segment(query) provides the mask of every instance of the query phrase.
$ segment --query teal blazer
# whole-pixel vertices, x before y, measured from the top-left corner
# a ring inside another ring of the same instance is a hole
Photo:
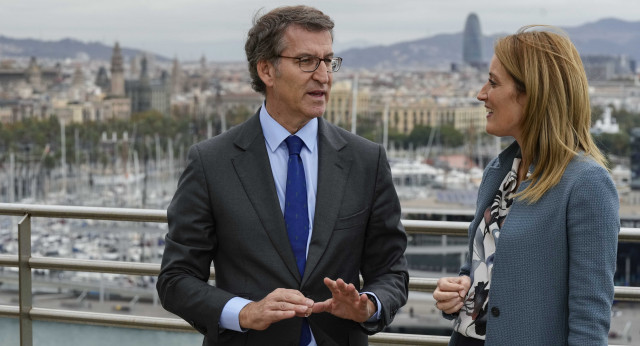
[[[489,300],[486,345],[607,345],[610,322],[610,312],[614,294],[614,275],[616,264],[617,240],[620,227],[618,194],[609,173],[589,157],[578,155],[571,161],[559,183],[545,193],[541,199],[532,205],[519,199],[514,202],[502,228],[496,251]],[[514,158],[520,150],[515,141],[486,167],[478,194],[476,215],[469,229],[469,249],[471,254],[475,232],[486,208],[490,205],[499,185],[511,167]],[[460,275],[470,275],[471,259],[461,267]],[[522,182],[519,191],[527,187],[530,182]],[[455,335],[450,343],[455,343]]]

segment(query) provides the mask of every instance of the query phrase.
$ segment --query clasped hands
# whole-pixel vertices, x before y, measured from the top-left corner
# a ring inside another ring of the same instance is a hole
[[[376,311],[377,307],[370,301],[366,295],[360,295],[353,284],[347,284],[341,279],[334,280],[324,277],[324,283],[332,293],[332,297],[322,302],[316,302],[306,297],[299,290],[278,288],[259,301],[247,304],[240,312],[239,318],[240,326],[247,329],[264,330],[274,323],[286,319],[296,317],[307,317],[313,313],[327,312],[341,318],[348,319],[361,323],[367,321]]]

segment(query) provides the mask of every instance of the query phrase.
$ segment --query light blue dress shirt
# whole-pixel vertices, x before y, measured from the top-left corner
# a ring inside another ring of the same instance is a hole
[[[284,215],[285,192],[289,154],[284,140],[291,134],[271,117],[263,104],[260,111],[260,121],[271,166],[281,210]],[[318,171],[318,151],[317,146],[318,120],[314,118],[298,131],[295,135],[301,138],[304,144],[300,154],[304,167],[307,190],[309,225],[309,234],[307,242],[307,256],[308,254],[308,247],[312,234],[316,200]],[[220,327],[237,331],[243,331],[239,324],[239,311],[252,301],[239,297],[234,297],[224,306],[220,319]],[[376,296],[378,308],[376,313],[367,322],[378,321],[381,308],[379,301]],[[309,346],[317,346],[312,332],[312,339]]]

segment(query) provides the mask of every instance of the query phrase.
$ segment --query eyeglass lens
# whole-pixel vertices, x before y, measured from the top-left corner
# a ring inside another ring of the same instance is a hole
[[[316,57],[304,57],[299,60],[300,67],[303,71],[308,72],[312,72],[316,70],[319,66],[320,62],[321,61],[325,62],[327,69],[333,72],[337,72],[340,67],[340,59],[338,58],[327,59],[323,59]]]

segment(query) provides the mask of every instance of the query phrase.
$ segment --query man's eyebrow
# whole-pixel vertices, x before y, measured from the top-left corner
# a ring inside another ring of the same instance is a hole
[[[333,58],[335,54],[336,53],[330,52],[332,53],[328,53],[323,56],[319,56],[314,54],[305,53],[301,53],[296,55],[298,57],[311,57],[328,58]]]

